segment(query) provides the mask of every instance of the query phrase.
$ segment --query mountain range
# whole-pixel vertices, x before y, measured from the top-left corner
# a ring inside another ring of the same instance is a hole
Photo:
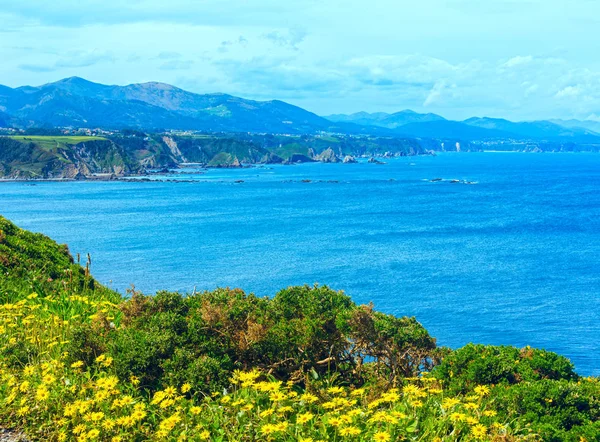
[[[0,127],[30,128],[35,127],[64,127],[113,129],[134,128],[150,131],[164,129],[205,131],[210,132],[236,132],[294,134],[311,134],[320,132],[477,141],[502,139],[547,141],[567,143],[600,144],[600,123],[595,121],[563,120],[516,122],[503,119],[473,117],[463,121],[452,121],[432,113],[421,114],[408,110],[390,114],[381,112],[331,115],[324,117],[279,100],[263,101],[249,100],[225,94],[195,94],[167,84],[154,82],[121,86],[112,86],[94,83],[78,77],[73,77],[36,87],[26,86],[15,88],[0,85]]]

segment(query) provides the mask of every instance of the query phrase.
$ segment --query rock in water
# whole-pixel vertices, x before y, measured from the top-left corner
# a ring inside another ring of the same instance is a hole
[[[338,163],[340,160],[336,155],[332,148],[329,148],[325,150],[320,154],[316,156],[316,160],[321,162],[328,163]]]
[[[350,155],[346,155],[343,160],[343,163],[357,163],[357,161],[354,157]]]

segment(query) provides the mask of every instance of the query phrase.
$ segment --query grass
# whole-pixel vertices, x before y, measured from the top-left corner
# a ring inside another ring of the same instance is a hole
[[[8,138],[24,143],[28,143],[32,142],[47,150],[52,150],[58,148],[63,148],[79,144],[84,142],[97,141],[104,141],[108,139],[102,137],[86,136],[9,136]]]

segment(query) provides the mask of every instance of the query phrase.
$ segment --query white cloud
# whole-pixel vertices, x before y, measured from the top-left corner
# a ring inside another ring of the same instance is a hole
[[[516,56],[511,58],[503,64],[503,67],[510,68],[525,65],[530,63],[533,61],[533,57],[531,55],[527,56]]]
[[[575,98],[581,95],[583,91],[581,87],[578,85],[576,86],[568,86],[558,91],[555,95],[556,98]]]

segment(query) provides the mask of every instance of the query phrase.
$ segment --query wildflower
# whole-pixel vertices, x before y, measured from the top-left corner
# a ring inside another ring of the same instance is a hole
[[[39,386],[36,392],[36,399],[39,401],[44,401],[48,399],[49,397],[49,391],[43,386]]]
[[[30,384],[29,381],[26,381],[26,380],[22,382],[19,387],[19,391],[23,393],[28,392],[26,391],[30,388]]]
[[[479,423],[479,420],[475,417],[471,416],[467,416],[465,420],[470,425],[475,425]]]
[[[350,427],[344,427],[339,430],[340,435],[345,436],[352,436],[359,435],[362,431],[358,428],[353,426],[348,426]]]
[[[318,397],[312,394],[308,393],[305,393],[300,396],[300,400],[307,403],[313,403],[317,401],[318,401]]]
[[[474,390],[475,393],[480,396],[484,396],[488,394],[489,394],[490,390],[489,387],[482,385],[478,385],[480,386],[475,387]]]
[[[466,417],[466,415],[462,413],[456,412],[452,412],[449,417],[451,421],[458,422],[460,422],[465,421]]]
[[[279,402],[284,400],[288,397],[283,392],[279,391],[275,391],[271,393],[269,397],[271,401],[275,402]]]
[[[209,440],[210,436],[210,432],[207,430],[202,430],[204,431],[200,432],[198,436],[199,436],[200,440]]]
[[[165,387],[164,392],[165,396],[169,397],[173,397],[177,395],[177,389],[174,387],[170,386],[166,388]]]
[[[134,386],[138,386],[140,383],[139,377],[131,375],[133,376],[130,376],[130,383]]]
[[[365,391],[365,389],[363,388],[353,390],[350,394],[353,396],[360,396],[364,395]]]
[[[97,429],[92,429],[87,433],[87,437],[90,439],[94,439],[98,437],[100,435],[100,431]]]
[[[184,394],[190,391],[191,389],[191,385],[188,383],[184,383],[181,388],[181,392]]]
[[[196,415],[200,414],[201,410],[202,410],[201,407],[197,406],[192,406],[190,409],[191,414]]]
[[[17,410],[17,415],[21,417],[27,415],[30,409],[29,406],[23,406]]]
[[[83,367],[84,363],[83,361],[78,361],[71,364],[71,368],[79,368]]]
[[[275,411],[274,409],[270,408],[271,409],[267,409],[259,413],[259,416],[263,418],[266,417],[271,416]]]
[[[306,423],[311,420],[314,416],[314,414],[307,412],[308,413],[299,414],[296,419],[297,424],[301,425]]]
[[[262,426],[260,431],[261,431],[262,434],[267,436],[277,432],[277,428],[275,425],[271,424],[266,424]]]
[[[43,375],[42,382],[45,384],[49,385],[54,383],[56,379],[55,377],[49,374],[48,374],[44,376]]]
[[[72,432],[77,435],[83,433],[86,429],[85,425],[81,424],[79,424],[73,428]]]
[[[391,437],[389,433],[388,432],[380,431],[381,432],[376,432],[373,437],[373,440],[377,442],[389,442],[391,439]]]
[[[337,387],[331,387],[326,390],[331,394],[341,394],[345,393],[345,391],[343,387],[335,386]]]
[[[343,421],[338,417],[331,417],[330,419],[329,417],[328,423],[332,426],[336,427],[342,425]]]
[[[448,409],[452,408],[457,405],[460,404],[460,400],[459,400],[455,398],[445,398],[442,402],[442,407],[446,409]]]
[[[493,410],[487,410],[483,412],[483,415],[488,417],[492,417],[497,415],[497,412]]]
[[[478,424],[471,428],[471,433],[475,438],[480,439],[484,439],[487,434],[487,429],[484,425]]]

